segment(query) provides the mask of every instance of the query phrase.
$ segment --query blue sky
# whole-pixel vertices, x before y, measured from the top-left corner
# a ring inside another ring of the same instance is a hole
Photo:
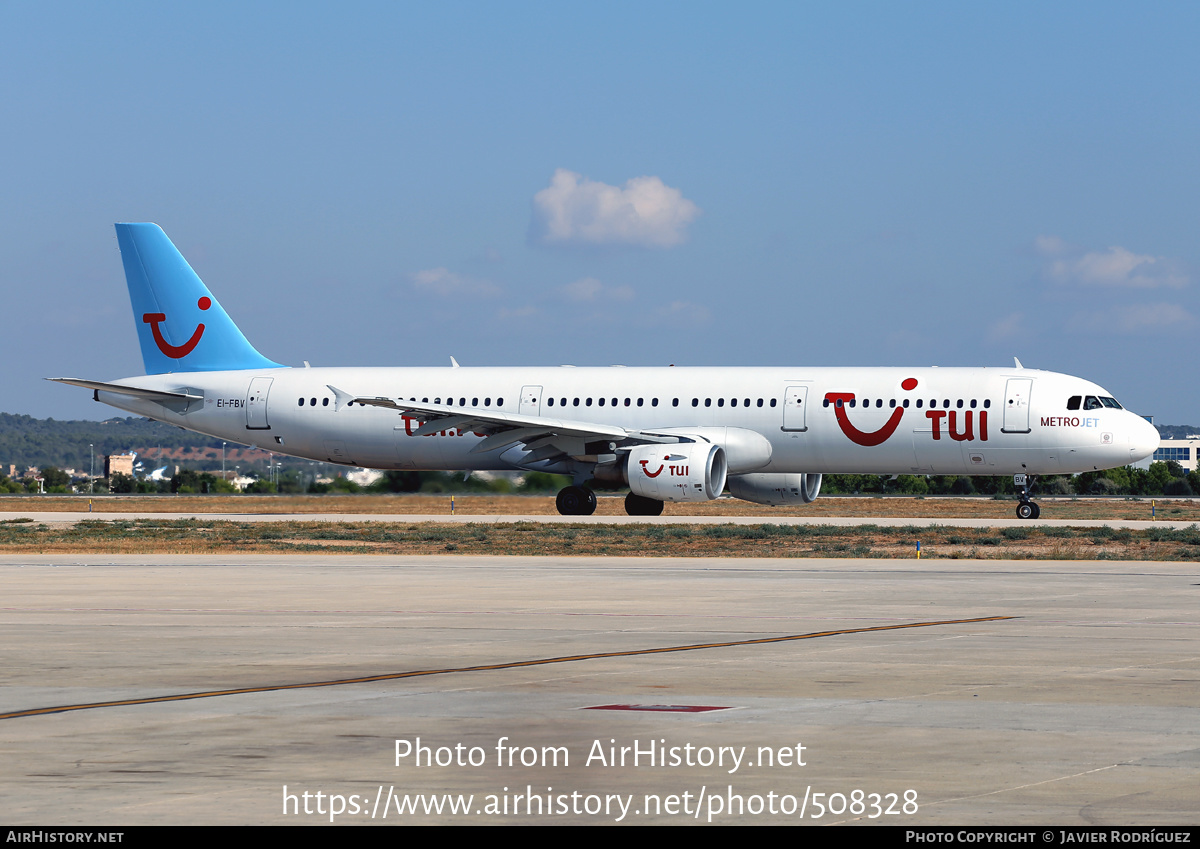
[[[1097,380],[1128,406],[1163,423],[1200,423],[1193,383],[1200,328],[1200,258],[1195,244],[1200,200],[1199,7],[1192,4],[1020,3],[466,3],[215,4],[8,4],[0,15],[0,283],[9,322],[0,340],[0,411],[62,418],[103,418],[110,412],[79,391],[43,382],[45,375],[110,379],[142,372],[112,222],[155,221],[165,229],[262,353],[294,365],[444,365],[626,364],[735,365],[990,365],[1023,364]]]

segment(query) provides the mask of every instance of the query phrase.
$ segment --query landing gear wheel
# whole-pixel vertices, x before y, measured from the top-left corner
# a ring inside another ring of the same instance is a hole
[[[1020,503],[1016,509],[1017,518],[1026,519],[1037,519],[1040,515],[1040,507],[1030,500],[1029,496],[1033,487],[1034,477],[1026,474],[1014,474],[1014,487]]]
[[[658,516],[662,514],[664,506],[662,501],[638,495],[631,492],[625,497],[625,509],[627,514],[631,516]]]
[[[559,492],[556,499],[556,507],[561,515],[590,515],[594,513],[596,508],[596,497],[592,491],[584,487],[568,486]]]

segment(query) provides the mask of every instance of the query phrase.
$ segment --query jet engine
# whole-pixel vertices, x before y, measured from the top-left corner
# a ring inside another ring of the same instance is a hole
[[[795,474],[762,473],[730,476],[728,482],[730,492],[734,497],[751,502],[773,506],[779,506],[810,503],[818,497],[822,480],[822,474]]]
[[[727,468],[725,452],[721,446],[703,442],[640,445],[629,451],[626,472],[630,489],[637,495],[658,501],[685,502],[712,500],[720,496],[725,487]]]

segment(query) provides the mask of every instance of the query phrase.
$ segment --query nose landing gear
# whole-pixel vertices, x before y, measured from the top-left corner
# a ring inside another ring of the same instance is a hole
[[[1017,517],[1021,519],[1037,519],[1040,515],[1040,507],[1030,499],[1030,492],[1033,486],[1033,477],[1023,474],[1015,474],[1014,479],[1014,484],[1019,500],[1016,512]]]

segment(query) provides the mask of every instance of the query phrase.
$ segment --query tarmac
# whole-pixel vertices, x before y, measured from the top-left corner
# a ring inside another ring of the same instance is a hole
[[[579,824],[1196,825],[1200,817],[1200,564],[1159,562],[515,557],[0,555],[4,597],[0,611],[0,797],[8,824],[122,826],[149,824]]]

